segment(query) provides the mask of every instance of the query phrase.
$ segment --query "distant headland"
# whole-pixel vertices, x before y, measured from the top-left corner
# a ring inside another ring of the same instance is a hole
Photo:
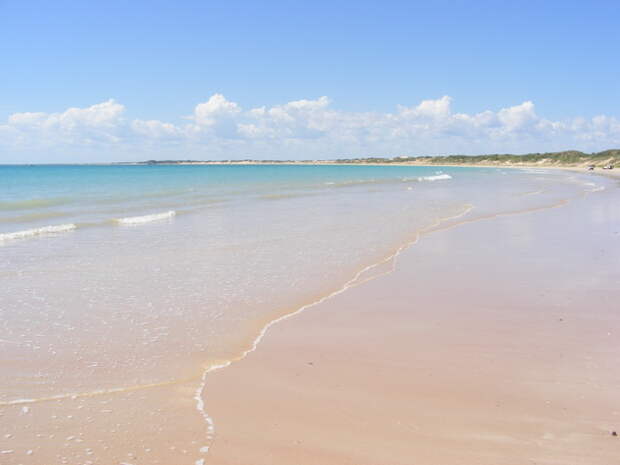
[[[236,160],[149,160],[141,162],[127,162],[121,164],[155,165],[176,165],[211,164],[216,165],[229,164],[242,165],[267,164],[295,164],[330,165],[337,164],[402,165],[429,165],[448,166],[452,165],[475,166],[513,166],[570,167],[577,168],[581,167],[606,168],[620,165],[620,148],[593,153],[586,153],[579,151],[570,151],[539,153],[532,153],[520,155],[508,154],[469,155],[425,156],[408,157],[410,156],[350,158],[340,158],[332,160],[256,160],[252,159]]]

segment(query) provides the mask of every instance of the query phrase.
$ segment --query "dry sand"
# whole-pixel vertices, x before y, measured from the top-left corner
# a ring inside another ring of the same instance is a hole
[[[410,464],[435,465],[614,464],[620,458],[620,438],[611,433],[620,430],[620,201],[618,189],[610,188],[554,209],[484,220],[429,234],[398,257],[394,272],[369,281],[272,327],[255,350],[244,359],[209,376],[205,400],[217,428],[207,465],[367,465]]]

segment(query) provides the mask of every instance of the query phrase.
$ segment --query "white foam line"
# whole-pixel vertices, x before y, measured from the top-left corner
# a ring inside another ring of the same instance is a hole
[[[135,391],[149,388],[167,386],[181,383],[191,381],[191,379],[185,379],[181,380],[165,381],[164,382],[141,385],[97,390],[79,393],[67,393],[44,397],[38,398],[30,398],[16,399],[8,401],[0,401],[0,407],[7,406],[12,406],[34,404],[44,402],[63,400],[69,399],[74,400],[80,398],[85,398],[118,393]]]
[[[342,293],[351,288],[393,271],[394,267],[386,272],[360,281],[359,279],[364,273],[395,259],[405,250],[418,242],[421,236],[434,231],[444,223],[465,216],[474,208],[468,204],[462,212],[450,217],[441,218],[434,224],[418,231],[414,239],[403,244],[396,251],[380,261],[365,267],[357,273],[339,289],[311,303],[304,305],[297,310],[271,321],[264,326],[253,342],[250,348],[246,350],[237,358],[210,366],[203,372],[200,385],[196,390],[194,396],[196,403],[196,408],[207,424],[207,440],[212,441],[215,436],[215,423],[206,410],[205,403],[203,398],[207,382],[207,375],[212,372],[228,366],[237,361],[244,359],[247,355],[256,350],[259,344],[269,329],[277,323],[300,313],[314,306],[322,303]],[[41,398],[19,399],[8,401],[0,401],[0,406],[28,405],[41,402],[91,397],[176,384],[191,381],[190,379],[184,379],[151,384],[91,391],[84,393],[63,394]],[[202,454],[207,454],[211,445],[202,445],[198,451]],[[195,461],[195,465],[204,465],[204,459],[200,458]],[[556,207],[565,203],[541,208],[543,209]],[[525,213],[521,211],[512,213],[513,214]],[[482,217],[478,219],[487,219],[491,217]],[[504,216],[500,214],[491,216]]]
[[[545,192],[544,190],[538,190],[536,191],[526,192],[519,195],[523,197],[537,195],[541,194]]]
[[[0,234],[0,242],[11,240],[29,238],[47,234],[54,234],[71,231],[76,229],[78,227],[74,224],[70,223],[70,224],[53,225],[36,228],[8,233]]]
[[[590,188],[585,191],[589,193],[595,192],[599,192],[605,190],[605,187],[603,186],[598,185],[592,182],[586,182],[582,184]]]
[[[209,373],[226,367],[237,361],[244,359],[247,355],[256,350],[259,344],[267,332],[272,326],[281,321],[294,316],[314,306],[322,303],[342,293],[351,288],[393,271],[394,267],[388,271],[359,281],[361,276],[372,269],[394,260],[405,250],[418,242],[422,236],[433,231],[442,230],[437,228],[446,222],[457,219],[466,215],[473,209],[473,205],[466,205],[462,212],[450,217],[441,218],[434,224],[418,231],[415,238],[400,246],[396,251],[380,261],[365,267],[357,273],[339,289],[311,303],[304,305],[297,310],[271,321],[265,325],[250,347],[237,358],[210,366],[203,372],[200,385],[196,390],[194,396],[196,403],[196,408],[207,424],[207,440],[212,441],[215,436],[215,427],[213,419],[208,415],[203,397],[206,389],[207,377]],[[9,401],[0,401],[0,406],[8,406],[25,405],[49,401],[83,398],[105,395],[189,382],[192,379],[184,379],[150,384],[91,391],[92,392],[64,394],[40,398],[16,399]],[[499,216],[524,213],[539,210],[533,209],[532,210],[512,212],[473,219],[462,224]],[[202,454],[207,454],[211,445],[202,445],[198,451]],[[568,203],[564,201],[558,204],[542,207],[540,209],[554,208]],[[200,458],[194,462],[198,465],[203,465],[205,460]],[[582,195],[587,195],[587,191]]]
[[[134,225],[169,219],[175,216],[176,212],[172,210],[166,212],[151,214],[142,216],[128,217],[116,219],[115,220],[117,223],[125,225]]]
[[[474,209],[473,205],[467,204],[462,212],[450,217],[441,218],[432,225],[418,231],[414,239],[400,246],[396,251],[380,261],[365,267],[357,273],[339,289],[315,301],[301,307],[297,310],[282,316],[267,323],[253,342],[250,348],[243,352],[239,357],[221,364],[210,366],[203,374],[201,383],[194,396],[197,403],[197,409],[203,417],[209,426],[209,437],[211,441],[215,436],[214,420],[207,413],[203,397],[206,387],[208,373],[224,368],[235,362],[243,359],[256,350],[260,342],[272,326],[282,321],[292,317],[314,306],[322,303],[344,292],[350,288],[364,283],[370,280],[393,271],[394,267],[389,271],[358,282],[359,278],[366,272],[390,261],[394,261],[403,251],[416,244],[422,236],[435,231],[439,231],[463,224],[500,217],[534,212],[567,205],[568,199],[555,204],[532,209],[483,216],[460,223],[449,225],[445,228],[438,228],[444,223],[464,217]],[[210,446],[204,446],[199,451],[205,455],[208,451]],[[196,463],[200,463],[199,459]]]
[[[406,249],[418,242],[422,234],[432,230],[447,221],[453,220],[467,215],[473,208],[474,206],[467,204],[463,212],[453,216],[440,219],[434,224],[417,232],[416,237],[412,240],[407,242],[399,247],[396,251],[380,261],[365,267],[359,271],[339,289],[313,302],[302,306],[295,311],[284,315],[271,321],[264,326],[259,334],[252,343],[251,347],[243,352],[240,356],[232,360],[219,364],[210,366],[203,374],[200,385],[195,392],[196,408],[204,419],[208,426],[208,433],[207,438],[210,442],[215,436],[215,423],[206,410],[203,396],[206,388],[207,380],[207,375],[211,372],[230,366],[233,363],[241,360],[247,357],[251,353],[255,351],[269,329],[274,325],[282,321],[292,317],[312,307],[320,304],[342,293],[351,288],[364,283],[373,278],[373,277],[358,282],[359,278],[365,273],[377,267],[395,259]],[[202,454],[207,454],[210,446],[204,446],[199,449]],[[387,273],[383,273],[375,277],[381,276]],[[200,459],[195,462],[200,464]]]
[[[404,177],[400,180],[404,182],[415,181],[421,182],[425,181],[429,181],[446,180],[452,179],[452,176],[448,174],[440,172],[436,172],[435,175],[422,176],[418,177]]]
[[[236,359],[212,365],[203,372],[200,385],[195,392],[196,408],[207,425],[207,440],[212,441],[215,435],[215,423],[206,410],[203,397],[207,382],[208,373],[229,366],[235,361],[241,360],[255,350],[271,326],[281,321],[294,316],[309,308],[322,303],[344,292],[353,286],[361,284],[368,280],[358,282],[359,278],[366,272],[395,258],[405,249],[417,242],[423,231],[419,231],[416,235],[415,239],[402,245],[392,254],[378,262],[367,266],[358,272],[339,289],[315,301],[301,307],[297,310],[271,321],[265,325],[250,347]],[[22,399],[0,402],[0,406],[10,406],[34,404],[40,402],[82,398],[124,392],[152,387],[178,383],[178,381],[158,383],[152,384],[92,391],[84,393],[63,394],[41,398]],[[446,221],[466,215],[473,207],[468,205],[464,211],[452,217],[441,219],[428,229],[435,227]],[[209,452],[209,445],[205,445],[199,448],[201,455]],[[198,459],[195,463],[200,464],[202,459]]]
[[[523,172],[531,174],[547,174],[551,173],[548,169],[528,168],[516,168]]]
[[[435,175],[421,177],[418,177],[418,181],[429,181],[446,180],[453,179],[451,178],[453,177],[448,174],[439,174]]]
[[[295,315],[313,306],[318,305],[344,292],[355,285],[360,276],[369,271],[394,259],[404,250],[418,242],[420,237],[423,233],[436,227],[445,222],[459,218],[466,215],[473,209],[473,205],[467,205],[464,211],[454,216],[441,219],[431,226],[419,231],[414,239],[401,246],[392,254],[378,262],[367,266],[355,274],[353,278],[348,281],[339,289],[311,303],[304,305],[297,310],[271,321],[264,327],[259,335],[254,342],[251,348],[245,352],[239,360],[254,351],[270,327],[279,322]],[[230,365],[230,362],[224,366]]]

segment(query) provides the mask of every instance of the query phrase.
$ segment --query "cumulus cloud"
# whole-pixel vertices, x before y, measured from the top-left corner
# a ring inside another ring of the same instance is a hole
[[[70,108],[60,113],[25,112],[10,115],[6,126],[0,126],[0,131],[12,131],[13,141],[24,145],[53,145],[66,144],[87,145],[99,142],[119,142],[121,138],[120,130],[122,130],[124,106],[111,99],[107,101],[84,108]],[[0,143],[8,141],[0,139]]]
[[[18,113],[14,114],[9,117],[9,123],[20,125],[31,125],[51,129],[66,131],[72,131],[82,127],[99,128],[110,128],[117,126],[124,111],[124,106],[111,99],[105,102],[93,105],[86,108],[70,108],[61,113],[54,113],[50,114],[40,113]]]
[[[167,149],[166,157],[189,158],[331,158],[341,156],[392,155],[397,154],[415,155],[457,153],[482,153],[544,151],[572,148],[591,151],[620,146],[620,122],[616,117],[602,115],[590,119],[576,117],[553,121],[538,115],[533,102],[529,101],[499,109],[470,114],[453,112],[451,96],[425,100],[416,105],[396,107],[394,112],[346,112],[333,108],[330,98],[302,99],[278,105],[246,109],[220,94],[214,94],[207,101],[197,104],[188,118],[177,123],[154,120],[126,119],[124,105],[111,100],[84,108],[71,108],[59,113],[26,112],[10,115],[4,124],[0,123],[0,145],[12,152],[36,147],[41,151],[70,150],[86,146],[93,148],[93,153],[109,153],[122,148],[140,158],[148,149],[150,158],[159,156],[158,150]]]
[[[243,116],[243,120],[238,122],[237,131],[240,136],[255,139],[303,139],[320,137],[331,129],[331,125],[327,124],[327,120],[332,112],[326,109],[330,103],[328,98],[324,96],[314,100],[299,100],[276,106],[270,108],[262,107],[249,110]]]
[[[193,119],[197,125],[204,126],[213,126],[220,120],[234,117],[236,115],[241,112],[241,109],[237,103],[228,101],[222,94],[215,94],[208,99],[208,101],[197,105],[194,110]]]
[[[409,108],[401,106],[399,108],[399,112],[402,117],[413,119],[422,118],[442,119],[448,117],[451,113],[451,105],[452,99],[448,96],[444,96],[435,100],[425,100],[415,107]]]
[[[537,122],[538,118],[534,110],[534,105],[531,101],[527,101],[519,105],[500,110],[497,115],[499,120],[506,131],[514,131],[522,129]]]
[[[174,124],[162,122],[157,120],[135,120],[131,122],[131,129],[138,135],[143,136],[146,138],[154,139],[175,138],[182,136],[182,131],[177,127]]]

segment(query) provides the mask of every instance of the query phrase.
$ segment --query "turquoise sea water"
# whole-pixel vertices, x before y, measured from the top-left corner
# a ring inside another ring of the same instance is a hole
[[[250,165],[244,166],[179,166],[169,165],[147,166],[84,166],[37,165],[31,166],[0,166],[1,191],[0,210],[1,215],[0,234],[55,224],[74,224],[78,226],[91,226],[131,215],[144,215],[168,208],[183,213],[218,203],[269,200],[271,195],[294,196],[328,193],[330,189],[359,184],[388,184],[415,180],[419,177],[434,177],[438,169],[425,167],[295,166]]]
[[[100,394],[130,396],[134,388],[190,380],[203,383],[203,374],[209,367],[233,360],[252,347],[266,323],[340,290],[374,264],[393,256],[403,246],[416,240],[420,232],[443,221],[467,220],[551,206],[604,186],[604,182],[564,172],[445,167],[248,165],[238,166],[0,166],[0,348],[4,362],[0,367],[0,414],[12,421],[6,450],[19,450],[60,428],[85,441],[68,445],[56,463],[87,463],[87,449],[102,441],[97,432],[106,431],[108,439],[124,429],[110,426],[125,422],[121,408],[106,408],[106,426],[87,428],[85,418],[98,418]],[[190,440],[208,444],[214,428],[202,402],[206,387],[200,384],[198,394],[177,394],[188,415],[205,417],[204,430],[196,431]],[[39,406],[50,398],[72,413],[60,425],[58,416]],[[177,463],[194,463],[200,456],[197,446],[186,444],[187,458]],[[23,453],[7,455],[9,463],[40,463]],[[131,405],[154,409],[138,396]],[[159,440],[151,433],[153,443],[143,448],[156,451]],[[166,415],[157,418],[165,433]],[[139,424],[125,428],[140,431]]]

